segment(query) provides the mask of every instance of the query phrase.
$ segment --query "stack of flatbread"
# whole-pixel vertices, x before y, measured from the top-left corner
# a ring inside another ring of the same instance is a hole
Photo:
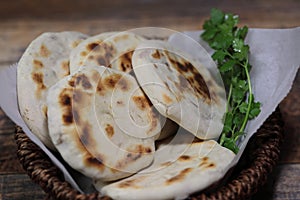
[[[233,152],[220,146],[215,140],[219,137],[223,127],[223,117],[225,110],[225,91],[213,78],[208,70],[197,60],[175,48],[165,41],[150,40],[130,32],[109,32],[90,37],[79,32],[63,32],[59,33],[45,33],[32,41],[19,61],[17,78],[18,84],[18,97],[20,113],[30,129],[48,148],[61,154],[62,158],[74,169],[93,179],[95,188],[103,194],[116,199],[161,199],[184,198],[215,183],[225,175],[234,156]]]

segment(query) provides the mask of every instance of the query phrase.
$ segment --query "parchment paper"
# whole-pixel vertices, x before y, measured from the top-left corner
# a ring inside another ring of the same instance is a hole
[[[250,74],[253,86],[254,95],[257,101],[261,102],[262,106],[261,114],[255,119],[249,122],[245,130],[247,134],[239,143],[240,150],[231,166],[234,166],[238,161],[245,148],[247,143],[251,137],[288,93],[291,88],[295,76],[300,64],[300,27],[291,29],[250,29],[246,41],[250,46],[250,62],[253,67]],[[71,174],[61,162],[31,133],[21,117],[18,108],[16,90],[16,73],[17,65],[0,68],[0,106],[4,111],[17,125],[21,126],[30,139],[38,145],[63,172],[67,181],[71,183],[73,187],[80,191],[91,192],[91,180],[78,174],[72,178]],[[195,50],[191,48],[186,40],[178,40],[180,34],[174,34],[168,39],[172,44],[189,53],[196,58],[199,56]],[[199,37],[201,31],[184,32],[183,33],[203,45],[211,55],[212,51]],[[78,185],[74,180],[75,177],[80,184],[81,190]]]

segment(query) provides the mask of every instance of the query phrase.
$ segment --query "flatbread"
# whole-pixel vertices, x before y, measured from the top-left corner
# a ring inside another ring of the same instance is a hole
[[[132,69],[131,60],[132,54],[134,50],[139,43],[145,39],[133,33],[127,32],[107,32],[89,38],[83,42],[75,49],[71,52],[70,59],[70,68],[71,74],[77,70],[82,66],[104,66],[115,69],[125,72],[130,72]]]
[[[149,101],[139,87],[135,79],[129,74],[102,66],[94,67],[82,67],[75,73],[63,79],[52,87],[49,91],[48,96],[48,114],[49,132],[54,144],[64,159],[71,167],[89,177],[106,181],[116,180],[130,175],[149,165],[153,159],[153,154],[155,150],[154,141],[160,132],[161,126],[157,111],[151,106]]]
[[[164,116],[174,121],[200,139],[207,139],[218,138],[223,128],[223,116],[226,108],[225,93],[224,89],[217,84],[210,74],[208,70],[197,61],[190,58],[182,52],[173,48],[168,42],[151,40],[153,41],[145,41],[138,46],[134,52],[132,59],[133,69],[137,79],[143,90],[158,111]]]
[[[136,199],[140,200],[157,199],[183,199],[191,194],[204,189],[218,181],[223,177],[229,169],[231,163],[234,158],[235,154],[229,150],[221,146],[213,140],[203,141],[200,140],[190,141],[192,133],[181,133],[176,135],[177,137],[169,143],[162,144],[155,153],[154,161],[150,166],[134,175],[119,181],[103,186],[101,182],[95,181],[94,186],[103,194],[117,200],[131,200]]]
[[[59,33],[43,33],[34,40],[30,44],[22,56],[18,64],[17,75],[17,84],[18,99],[20,112],[24,120],[32,132],[34,134],[47,146],[52,149],[55,149],[48,135],[47,118],[47,106],[45,105],[47,89],[59,80],[69,74],[69,59],[70,51],[76,47],[79,43],[88,36],[77,32],[61,32]]]

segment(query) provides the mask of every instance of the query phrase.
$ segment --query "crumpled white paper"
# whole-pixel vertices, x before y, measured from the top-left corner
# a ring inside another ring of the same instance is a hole
[[[239,144],[240,150],[231,166],[233,166],[237,163],[245,148],[247,143],[251,137],[268,117],[274,111],[278,105],[288,93],[291,88],[295,76],[300,64],[300,27],[291,29],[250,29],[245,42],[250,45],[250,62],[253,67],[250,73],[255,99],[262,103],[261,114],[256,118],[249,122],[245,130],[247,134]],[[73,177],[63,164],[38,140],[36,136],[31,133],[22,119],[18,110],[16,87],[16,74],[17,66],[15,65],[0,68],[0,106],[4,111],[17,125],[21,126],[30,139],[38,145],[63,172],[67,181],[76,189],[80,191],[91,191],[91,180],[80,175]],[[169,37],[169,42],[178,47],[182,50],[187,52],[196,58],[200,55],[183,40],[178,40],[181,34],[175,34]],[[212,55],[212,51],[205,42],[201,41],[199,36],[201,32],[199,31],[185,32],[183,33],[201,44]],[[74,180],[74,177],[77,181],[77,184]]]

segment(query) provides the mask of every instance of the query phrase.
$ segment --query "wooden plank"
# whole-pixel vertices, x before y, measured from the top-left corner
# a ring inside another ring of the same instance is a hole
[[[280,162],[283,163],[300,163],[300,150],[299,146],[300,142],[299,132],[300,128],[300,71],[299,69],[295,80],[295,81],[291,90],[287,97],[284,99],[280,105],[285,125],[284,127],[285,135],[284,142],[281,149],[281,155]]]
[[[2,174],[24,172],[18,159],[16,154],[17,148],[14,138],[14,124],[5,114],[0,107],[0,159],[0,174]]]
[[[258,193],[251,199],[262,199],[285,200],[287,199],[292,200],[299,200],[300,198],[300,164],[284,164],[286,165],[281,165],[277,166],[268,178],[268,180],[267,184],[258,191]]]
[[[3,135],[12,133],[14,130],[14,124],[5,114],[1,108],[0,106],[0,135]]]
[[[299,200],[300,198],[300,165],[298,164],[296,165],[289,165],[279,166],[276,170],[278,171],[276,172],[277,176],[275,177],[274,186],[274,194],[273,198],[277,200],[282,199]]]
[[[278,1],[251,1],[251,3],[231,0],[227,2],[213,1],[212,2],[192,0],[188,2],[176,0],[174,1],[143,1],[131,0],[124,4],[120,0],[116,1],[105,1],[100,4],[95,1],[72,1],[68,0],[61,4],[65,9],[63,16],[59,15],[60,11],[54,9],[61,9],[55,5],[59,2],[52,0],[44,1],[40,3],[36,1],[24,1],[18,0],[20,4],[7,1],[1,1],[0,8],[0,46],[1,50],[0,59],[0,64],[11,63],[16,62],[20,57],[29,43],[36,37],[43,32],[73,30],[80,31],[91,35],[100,33],[104,31],[118,31],[147,26],[156,26],[174,29],[179,31],[201,29],[204,20],[207,19],[211,8],[216,7],[220,8],[225,11],[239,14],[241,19],[239,24],[246,24],[250,27],[279,28],[300,26],[300,12],[298,12],[300,5],[299,1],[288,0],[283,4]],[[88,12],[96,8],[95,15]],[[79,17],[72,17],[75,13],[81,13]],[[79,12],[79,9],[84,11]],[[255,13],[255,18],[252,14]]]
[[[244,17],[248,16],[252,19],[256,17],[261,20],[270,19],[275,17],[278,21],[286,19],[289,21],[289,12],[299,13],[299,1],[289,0],[285,0],[284,4],[277,0],[259,1],[237,1],[233,0],[223,1],[214,0],[210,1],[202,0],[191,0],[187,1],[173,0],[166,0],[162,1],[156,0],[148,0],[146,1],[134,0],[94,1],[66,0],[44,0],[46,1],[33,0],[29,1],[19,0],[14,1],[1,1],[0,6],[0,19],[4,20],[13,18],[18,19],[22,18],[37,19],[87,19],[100,18],[116,18],[120,19],[125,18],[129,19],[146,18],[156,18],[161,19],[167,17],[179,17],[190,16],[207,15],[212,7],[220,8],[226,11],[234,11],[238,13],[243,13]],[[286,17],[279,19],[280,15]],[[259,18],[260,16],[264,16],[264,18]],[[253,15],[255,12],[255,17]]]
[[[31,20],[29,21],[24,20],[20,20],[5,22],[0,23],[0,30],[5,30],[0,33],[0,46],[1,50],[0,59],[0,64],[10,64],[19,60],[20,57],[30,42],[40,34],[44,32],[48,32],[65,31],[69,30],[78,31],[88,34],[92,35],[107,31],[119,31],[126,30],[139,27],[148,26],[156,26],[170,28],[176,30],[190,30],[200,28],[201,21],[192,19],[182,18],[177,20],[172,18],[167,18],[163,20],[138,20],[140,19],[132,20],[123,19],[115,20],[108,19],[91,20],[65,21]],[[177,25],[177,23],[182,24],[179,28]],[[194,23],[187,23],[192,21]],[[7,47],[9,43],[9,49]]]
[[[39,199],[43,199],[45,198],[45,194],[38,185],[32,182],[27,175],[28,174],[17,174],[1,175],[0,173],[0,200],[14,200]]]

